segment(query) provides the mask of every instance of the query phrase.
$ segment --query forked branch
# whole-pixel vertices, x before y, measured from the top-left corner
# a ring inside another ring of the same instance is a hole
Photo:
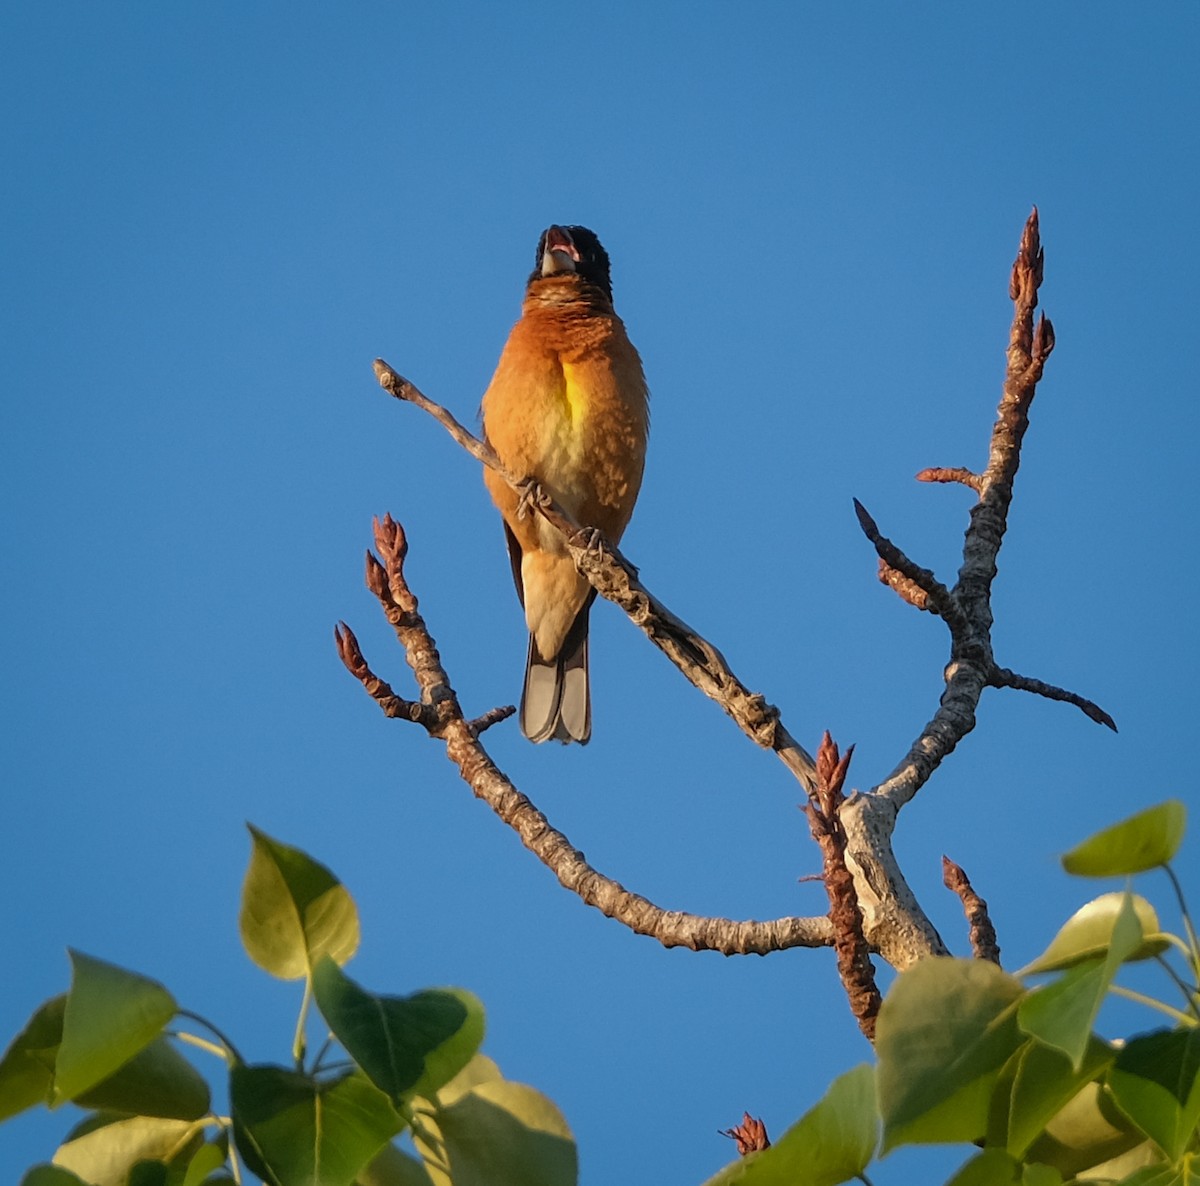
[[[900,969],[926,954],[945,952],[945,946],[910,890],[892,853],[891,838],[898,813],[971,729],[984,687],[1016,688],[1074,704],[1095,720],[1115,728],[1107,713],[1075,693],[1000,668],[992,657],[990,596],[1031,404],[1055,338],[1047,318],[1034,319],[1044,263],[1035,208],[1025,227],[1009,285],[1014,307],[1005,381],[984,472],[938,467],[921,471],[919,481],[963,484],[978,495],[964,539],[962,565],[951,589],[886,537],[862,505],[855,502],[860,524],[880,557],[880,578],[910,604],[940,616],[950,633],[950,658],[939,708],[892,773],[875,788],[823,806],[813,830],[834,839],[841,879],[827,860],[826,882],[837,881],[841,906],[852,900],[860,925],[857,953],[846,956],[846,973],[861,976],[868,946]],[[742,953],[831,944],[836,933],[848,934],[846,920],[787,918],[768,923],[737,922],[664,911],[597,872],[491,762],[478,735],[512,710],[498,708],[471,722],[464,717],[403,575],[403,534],[390,518],[376,528],[381,561],[369,559],[368,581],[397,632],[421,689],[419,701],[405,701],[370,671],[347,627],[338,631],[338,647],[346,664],[388,715],[413,720],[441,739],[465,780],[554,872],[562,884],[607,914],[666,944]],[[530,492],[529,505],[562,533],[575,565],[601,595],[620,606],[696,687],[718,702],[749,738],[777,753],[812,798],[821,786],[813,759],[783,726],[777,709],[738,680],[719,651],[666,608],[642,585],[632,564],[588,527],[572,520],[542,489],[530,488],[526,475],[506,473],[492,450],[380,359],[375,372],[385,391],[432,414],[475,459],[499,472],[518,490]],[[847,983],[847,992],[866,1001],[870,991]]]
[[[469,786],[556,876],[561,884],[587,903],[639,933],[655,938],[665,946],[717,951],[726,954],[761,954],[797,946],[826,946],[832,941],[832,928],[827,918],[786,917],[768,921],[738,921],[665,910],[595,870],[561,832],[551,826],[545,815],[498,769],[478,737],[486,726],[511,714],[511,707],[494,709],[473,721],[466,720],[404,572],[407,543],[402,527],[388,516],[375,523],[375,543],[380,559],[368,554],[367,581],[395,632],[418,683],[419,701],[404,701],[370,669],[352,632],[343,623],[334,634],[343,663],[389,716],[412,721],[445,743],[447,754]]]

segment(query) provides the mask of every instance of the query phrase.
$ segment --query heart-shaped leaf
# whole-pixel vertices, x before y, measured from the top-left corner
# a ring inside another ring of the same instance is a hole
[[[70,954],[73,968],[72,985],[65,1003],[61,1044],[56,1057],[54,1089],[57,1100],[74,1099],[110,1076],[155,1039],[178,1009],[172,995],[158,982],[73,950]]]
[[[1129,875],[1164,865],[1174,857],[1182,840],[1186,827],[1186,807],[1180,800],[1168,800],[1137,813],[1121,822],[1093,835],[1063,856],[1062,865],[1067,872],[1078,876],[1101,877]]]
[[[1190,1028],[1171,1031],[1159,1031],[1134,1037],[1120,1050],[1108,1076],[1108,1083],[1119,1107],[1175,1161],[1182,1155],[1200,1123],[1200,1029]]]
[[[478,999],[464,989],[428,989],[406,997],[382,996],[367,992],[342,972],[328,956],[317,965],[313,981],[315,999],[331,1030],[373,1083],[399,1105],[404,1097],[415,1093],[429,1098],[471,1061],[484,1037],[484,1010]]]
[[[1021,983],[988,961],[934,957],[921,960],[898,978],[885,999],[878,1018],[876,1038],[878,1097],[884,1124],[884,1152],[901,1143],[973,1141],[986,1132],[990,1094],[1003,1066],[1020,1044],[1015,1005],[1022,995]]]
[[[1043,954],[1018,973],[1021,977],[1065,969],[1106,955],[1112,943],[1114,929],[1127,899],[1140,927],[1141,941],[1122,958],[1128,961],[1152,958],[1165,951],[1171,942],[1161,933],[1159,919],[1152,905],[1139,895],[1123,892],[1111,892],[1097,897],[1076,911],[1061,928]]]
[[[351,895],[329,869],[298,849],[281,843],[250,825],[253,841],[251,857],[244,882],[239,923],[244,946],[255,963],[280,979],[297,979],[306,975],[327,954],[339,964],[347,963],[357,949],[360,936],[358,913]]]
[[[273,1066],[234,1066],[230,1080],[230,1095],[237,1147],[251,1169],[266,1182],[286,1186],[349,1186],[384,1144],[402,1129],[403,1123],[384,1094],[359,1073],[324,1083],[304,1074]]]
[[[822,1099],[767,1149],[742,1158],[708,1181],[707,1186],[837,1186],[861,1176],[873,1157],[880,1137],[873,1068],[864,1064],[837,1078]]]

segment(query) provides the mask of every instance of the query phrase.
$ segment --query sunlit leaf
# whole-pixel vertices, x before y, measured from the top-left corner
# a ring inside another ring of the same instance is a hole
[[[92,1186],[124,1186],[129,1173],[138,1162],[145,1160],[169,1161],[201,1139],[202,1124],[185,1121],[137,1116],[130,1117],[113,1114],[96,1118],[95,1122],[84,1126],[56,1151],[54,1163],[77,1174]]]
[[[49,1102],[51,1098],[55,1063],[61,1038],[66,994],[49,999],[40,1006],[9,1046],[0,1062],[0,1122],[30,1107]]]
[[[861,1175],[874,1155],[879,1135],[873,1067],[862,1065],[836,1079],[824,1097],[767,1149],[739,1159],[713,1178],[705,1186],[837,1186]]]
[[[1200,1157],[1188,1154],[1180,1163],[1173,1165],[1161,1163],[1141,1169],[1120,1180],[1119,1186],[1196,1186],[1200,1179]]]
[[[251,825],[252,852],[243,887],[239,924],[244,946],[256,964],[281,979],[303,978],[326,954],[339,964],[347,963],[357,949],[360,936],[358,914],[353,898],[331,871],[298,849],[278,842]]]
[[[1112,942],[1114,929],[1127,900],[1140,926],[1141,940],[1122,957],[1126,961],[1141,960],[1161,954],[1170,944],[1162,934],[1158,917],[1152,905],[1139,895],[1123,892],[1113,892],[1102,895],[1087,903],[1072,915],[1060,930],[1044,953],[1017,974],[1025,976],[1060,970],[1107,955]]]
[[[884,1125],[884,1150],[906,1143],[969,1141],[982,1136],[986,1129],[990,1094],[1002,1067],[1022,1041],[1016,1025],[1015,1002],[1023,995],[1020,983],[987,960],[923,959],[897,979],[884,1002],[877,1022],[878,1094]]]
[[[1146,1162],[1138,1159],[1137,1148],[1144,1143],[1144,1135],[1123,1116],[1099,1083],[1089,1082],[1046,1123],[1046,1127],[1025,1153],[1026,1159],[1052,1165],[1068,1179],[1085,1172],[1117,1180]],[[1102,1166],[1109,1172],[1100,1175],[1097,1168]],[[1131,1156],[1135,1159],[1126,1164],[1122,1159]]]
[[[73,1099],[105,1079],[153,1041],[178,1009],[172,995],[158,982],[72,950],[73,979],[65,1004],[61,1045],[56,1059],[54,1089],[57,1100]]]
[[[1101,877],[1133,874],[1166,864],[1177,852],[1186,828],[1186,807],[1180,800],[1168,800],[1137,813],[1121,822],[1093,835],[1063,856],[1062,865],[1067,872],[1078,876]]]
[[[215,1171],[227,1163],[227,1151],[223,1144],[208,1142],[200,1147],[190,1159],[181,1186],[204,1186]]]
[[[231,1071],[230,1092],[237,1148],[251,1169],[268,1183],[277,1182],[284,1186],[348,1186],[387,1141],[404,1126],[385,1095],[359,1074],[321,1083],[306,1075],[278,1067],[238,1065]]]
[[[1171,1031],[1160,1031],[1131,1038],[1118,1053],[1115,1065],[1109,1071],[1108,1082],[1117,1103],[1124,1113],[1161,1147],[1172,1161],[1178,1159],[1195,1136],[1200,1118],[1200,1029],[1190,1028]]]
[[[1131,894],[1124,894],[1113,927],[1107,951],[1102,957],[1071,967],[1056,980],[1029,993],[1021,1002],[1018,1012],[1018,1021],[1023,1032],[1068,1055],[1075,1070],[1080,1067],[1091,1039],[1091,1029],[1113,978],[1123,962],[1141,943],[1142,933]]]
[[[484,1032],[484,1008],[475,996],[461,989],[429,989],[405,997],[381,996],[367,992],[342,972],[328,956],[316,966],[313,983],[317,1004],[336,1037],[376,1086],[398,1103],[409,1093],[430,1096],[468,1065],[482,1041]]]
[[[479,1083],[450,1104],[437,1107],[429,1130],[443,1144],[453,1186],[575,1186],[577,1179],[577,1154],[573,1136],[557,1107],[541,1093],[525,1085],[504,1080]],[[430,1152],[418,1138],[417,1147],[423,1154]],[[430,1174],[434,1181],[447,1181],[444,1175]]]

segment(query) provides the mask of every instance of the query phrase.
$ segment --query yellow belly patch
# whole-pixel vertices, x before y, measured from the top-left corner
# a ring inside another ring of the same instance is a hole
[[[567,363],[563,363],[562,368],[564,383],[564,393],[568,417],[573,424],[578,422],[585,413],[588,402],[587,392],[580,380],[579,369]]]

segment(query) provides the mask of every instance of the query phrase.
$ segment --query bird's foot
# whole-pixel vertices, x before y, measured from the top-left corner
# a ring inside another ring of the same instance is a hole
[[[589,552],[605,554],[604,537],[601,531],[594,527],[583,527],[572,536],[570,542],[575,546],[584,548]]]
[[[518,521],[525,519],[533,508],[546,506],[550,501],[549,497],[539,482],[531,478],[522,483],[518,491],[517,514]]]

